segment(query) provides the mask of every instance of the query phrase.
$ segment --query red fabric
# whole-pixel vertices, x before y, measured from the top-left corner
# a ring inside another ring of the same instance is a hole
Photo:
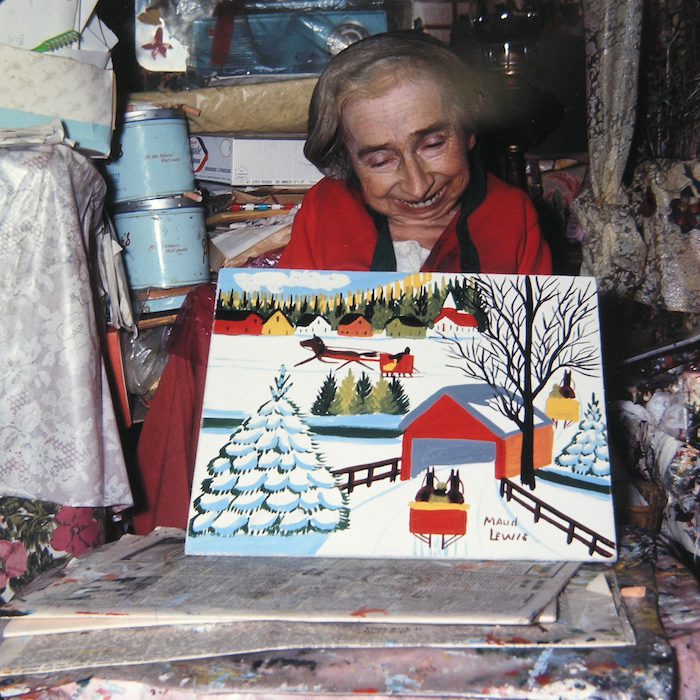
[[[200,285],[189,293],[172,329],[169,342],[170,355],[142,428],[137,447],[137,459],[146,503],[144,512],[137,513],[134,519],[134,533],[141,535],[149,533],[155,526],[186,528],[194,465],[201,418],[201,411],[214,310],[215,288],[210,285]]]
[[[317,183],[305,197],[301,210],[295,218],[291,239],[279,261],[279,268],[367,271],[370,267],[376,243],[376,230],[359,193],[351,190],[341,181],[326,178]],[[525,192],[509,185],[488,174],[486,200],[468,218],[469,231],[480,257],[482,273],[552,274],[552,264],[550,251],[540,232],[538,219],[534,206]],[[435,245],[421,270],[459,272],[459,251],[455,217]]]

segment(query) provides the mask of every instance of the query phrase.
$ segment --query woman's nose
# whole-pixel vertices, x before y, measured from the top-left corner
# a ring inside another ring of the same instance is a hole
[[[431,175],[419,158],[413,157],[406,157],[402,163],[402,187],[406,194],[418,201],[424,198],[430,190],[433,183],[433,179]]]

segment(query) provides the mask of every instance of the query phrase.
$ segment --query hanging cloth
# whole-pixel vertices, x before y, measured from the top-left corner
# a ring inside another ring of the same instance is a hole
[[[631,190],[622,183],[633,137],[637,104],[637,82],[641,38],[642,0],[588,0],[583,7],[586,42],[588,119],[588,148],[590,183],[585,185],[571,205],[571,211],[584,232],[581,274],[597,277],[600,292],[624,299],[632,297],[644,282],[647,252],[645,243],[637,228]]]

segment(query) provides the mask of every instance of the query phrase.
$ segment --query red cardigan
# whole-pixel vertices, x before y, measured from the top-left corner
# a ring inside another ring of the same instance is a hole
[[[359,193],[348,188],[343,181],[325,178],[312,187],[305,197],[301,208],[294,221],[291,239],[278,262],[280,268],[361,271],[370,269],[377,238],[376,229]],[[537,214],[531,201],[525,192],[488,174],[486,199],[468,218],[468,228],[481,260],[481,273],[549,274],[553,271],[550,251],[540,232]],[[434,245],[422,269],[426,271],[460,272],[460,259],[456,230],[457,214]]]

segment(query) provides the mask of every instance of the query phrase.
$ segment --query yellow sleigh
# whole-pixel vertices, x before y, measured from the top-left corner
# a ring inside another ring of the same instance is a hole
[[[579,421],[580,413],[580,402],[576,398],[550,397],[546,400],[545,412],[548,417],[555,421],[562,421],[566,424],[574,423]]]

